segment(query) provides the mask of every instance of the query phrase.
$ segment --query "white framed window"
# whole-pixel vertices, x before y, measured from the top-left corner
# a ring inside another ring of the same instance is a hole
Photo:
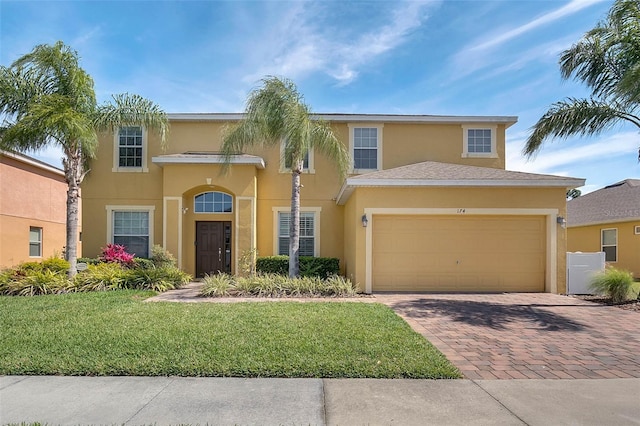
[[[463,132],[463,152],[462,157],[469,158],[477,157],[480,158],[497,158],[496,136],[497,128],[496,126],[467,126],[462,126]]]
[[[147,161],[147,137],[143,127],[139,126],[128,126],[126,127],[121,127],[115,135],[114,144],[114,162],[112,171],[117,172],[148,172]]]
[[[155,206],[106,206],[107,212],[107,242],[125,246],[128,252],[134,254],[138,257],[149,258],[153,244],[153,226]]]
[[[233,199],[231,195],[222,192],[214,191],[199,194],[194,197],[194,213],[232,213]]]
[[[286,158],[285,153],[285,142],[283,141],[280,145],[280,173],[291,173],[291,158]],[[314,164],[314,154],[313,149],[305,153],[303,165],[303,173],[313,174],[315,173]]]
[[[318,256],[320,244],[320,207],[300,207],[300,245],[299,256]],[[289,241],[290,211],[290,207],[273,207],[274,217],[274,255],[289,255]]]
[[[640,225],[636,225],[635,227],[634,225],[634,234],[636,235],[640,235]]]
[[[601,229],[601,249],[605,254],[605,262],[617,262],[617,228],[610,228],[608,229]]]
[[[42,241],[43,229],[40,227],[30,227],[29,232],[29,257],[42,257]]]
[[[350,152],[353,162],[352,172],[358,174],[382,169],[383,125],[381,124],[372,125],[368,124],[355,124],[349,124],[349,141]]]

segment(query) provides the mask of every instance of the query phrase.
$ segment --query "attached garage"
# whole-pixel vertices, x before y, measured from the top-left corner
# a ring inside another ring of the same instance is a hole
[[[372,291],[481,291],[544,292],[547,257],[546,216],[522,215],[382,215],[372,215]]]
[[[564,227],[566,215],[566,190],[585,184],[583,179],[509,171],[502,169],[429,161],[350,177],[345,182],[336,200],[337,204],[345,206],[345,273],[365,292],[541,292],[562,293],[566,291],[566,273],[565,268],[566,234]]]

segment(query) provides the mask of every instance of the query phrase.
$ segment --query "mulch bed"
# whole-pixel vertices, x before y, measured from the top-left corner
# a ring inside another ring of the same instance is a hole
[[[604,297],[600,295],[574,295],[573,297],[588,301],[595,303],[612,306],[622,309],[633,311],[640,312],[640,300],[633,300],[615,304],[611,302],[611,299]]]

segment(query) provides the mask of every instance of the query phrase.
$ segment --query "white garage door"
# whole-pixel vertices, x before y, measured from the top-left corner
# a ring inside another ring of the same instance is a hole
[[[544,216],[421,216],[373,215],[372,278],[372,291],[474,291],[542,292],[545,288],[546,243],[546,220]]]

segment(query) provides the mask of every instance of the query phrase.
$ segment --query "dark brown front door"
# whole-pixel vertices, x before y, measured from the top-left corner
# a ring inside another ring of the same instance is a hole
[[[213,221],[201,221],[196,223],[196,277],[202,277],[206,274],[213,274],[222,272],[231,273],[231,222]]]

